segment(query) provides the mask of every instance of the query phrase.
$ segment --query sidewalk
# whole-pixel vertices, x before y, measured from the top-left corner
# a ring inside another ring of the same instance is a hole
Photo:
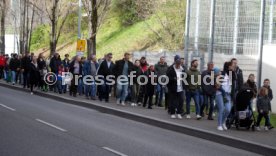
[[[46,93],[38,91],[36,94],[40,96],[52,98],[56,100],[70,103],[76,105],[78,105],[98,110],[102,112],[119,116],[140,122],[144,122],[144,123],[183,133],[220,143],[234,147],[249,150],[258,153],[262,150],[270,153],[261,153],[263,154],[272,155],[276,155],[276,130],[274,129],[268,132],[263,130],[259,131],[237,130],[233,128],[227,131],[216,131],[217,120],[210,121],[204,118],[199,121],[195,119],[195,115],[192,115],[192,119],[188,119],[184,118],[182,120],[176,119],[171,119],[170,117],[164,109],[165,108],[158,108],[156,107],[152,110],[140,107],[132,107],[129,105],[125,106],[117,105],[113,97],[109,103],[97,101],[88,100],[83,96],[79,96],[75,98],[71,97],[67,94],[59,94],[51,92]],[[22,86],[17,85],[13,86],[2,81],[0,81],[0,86],[6,87],[19,90],[23,90],[28,91],[27,89],[23,89]]]

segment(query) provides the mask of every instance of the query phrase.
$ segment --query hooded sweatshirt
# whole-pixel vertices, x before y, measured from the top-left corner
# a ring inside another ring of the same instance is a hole
[[[194,91],[201,88],[200,84],[198,83],[201,83],[199,77],[201,75],[198,69],[197,69],[191,67],[187,72],[187,83],[188,81],[187,89],[190,91]],[[191,78],[194,77],[193,79]]]

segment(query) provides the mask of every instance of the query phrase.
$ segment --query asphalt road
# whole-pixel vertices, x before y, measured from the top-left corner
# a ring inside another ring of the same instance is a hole
[[[22,92],[0,87],[0,156],[94,156],[111,156],[115,155],[128,156],[186,156],[209,155],[213,156],[220,155],[228,156],[238,155],[248,155],[253,156],[257,154],[208,141],[185,135],[144,124],[102,113],[93,110],[71,105]]]

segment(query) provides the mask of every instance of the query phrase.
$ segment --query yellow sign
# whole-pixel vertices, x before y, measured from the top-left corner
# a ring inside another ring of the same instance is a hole
[[[77,43],[77,52],[84,52],[86,47],[86,40],[78,40]]]

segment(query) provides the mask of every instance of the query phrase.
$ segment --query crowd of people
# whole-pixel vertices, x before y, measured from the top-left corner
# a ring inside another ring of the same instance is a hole
[[[187,119],[191,119],[191,101],[194,100],[196,119],[199,120],[206,116],[208,120],[213,120],[215,110],[218,114],[218,125],[217,129],[221,131],[227,130],[225,123],[235,99],[236,93],[244,87],[250,87],[254,92],[254,96],[257,100],[257,110],[259,114],[257,121],[257,129],[260,129],[260,121],[265,117],[265,130],[274,128],[270,123],[269,113],[271,112],[271,103],[273,96],[269,79],[265,79],[263,87],[257,90],[254,74],[250,74],[248,80],[244,82],[242,70],[238,67],[238,60],[234,58],[225,63],[223,69],[217,68],[212,61],[207,64],[207,70],[200,72],[198,68],[199,60],[192,60],[189,69],[185,64],[185,59],[177,55],[174,58],[174,62],[172,65],[166,64],[166,57],[161,57],[159,62],[152,64],[148,63],[146,57],[142,57],[132,62],[130,60],[131,54],[125,53],[123,59],[114,61],[112,53],[107,54],[102,58],[98,60],[94,54],[87,58],[75,55],[71,60],[67,53],[62,60],[57,52],[47,60],[41,53],[38,57],[31,53],[27,53],[23,55],[14,54],[10,57],[7,55],[0,54],[0,78],[14,85],[19,84],[26,88],[30,88],[31,94],[34,94],[34,88],[36,87],[42,91],[46,92],[50,91],[65,95],[68,91],[71,97],[84,96],[88,99],[109,102],[110,97],[113,92],[116,99],[116,104],[124,106],[128,104],[134,107],[141,106],[153,110],[153,106],[160,107],[165,107],[172,119],[182,119],[184,115]],[[121,80],[125,83],[117,83],[114,85],[109,85],[107,77],[113,74],[115,81],[121,75],[129,76],[131,72],[135,72],[136,76],[132,84],[129,83],[129,79]],[[95,77],[100,74],[103,78],[103,84],[99,85],[94,81],[88,85],[84,83],[82,77],[87,75]],[[57,80],[53,85],[48,85],[45,81],[45,75],[50,72],[56,75]],[[165,85],[159,82],[155,85],[151,81],[141,84],[137,81],[147,82],[145,80],[136,78],[141,75],[156,82],[160,78],[162,83],[166,81],[165,76],[169,79],[168,83]],[[63,82],[63,72],[69,72],[74,76],[69,84]],[[223,78],[222,83],[207,84],[199,77],[207,77],[206,81],[209,82],[221,76]],[[185,78],[187,83],[181,80]],[[184,109],[184,102],[186,107]]]

